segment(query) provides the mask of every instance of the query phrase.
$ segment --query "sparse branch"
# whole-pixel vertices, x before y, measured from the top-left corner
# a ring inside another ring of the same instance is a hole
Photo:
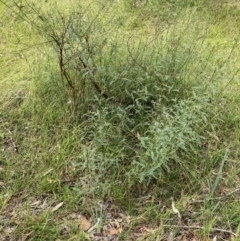
[[[93,76],[93,73],[92,72],[86,64],[79,55],[79,60],[81,63],[83,67],[87,72],[88,70],[89,76],[89,78],[91,82],[99,94],[101,94],[105,99],[109,99],[109,96],[105,93],[103,91],[100,87],[95,80]]]

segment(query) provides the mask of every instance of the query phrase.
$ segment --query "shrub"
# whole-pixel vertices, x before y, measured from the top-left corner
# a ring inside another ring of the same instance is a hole
[[[165,171],[171,171],[177,166],[184,171],[192,170],[191,158],[196,155],[201,147],[203,136],[202,129],[214,115],[211,111],[212,105],[217,99],[214,94],[219,91],[216,84],[220,76],[224,76],[225,64],[231,54],[225,60],[220,62],[208,38],[210,30],[196,20],[194,13],[184,12],[189,17],[179,16],[172,27],[159,30],[159,26],[152,26],[147,35],[142,33],[143,29],[135,28],[131,30],[126,30],[126,26],[119,28],[119,22],[120,16],[116,14],[116,6],[122,3],[110,2],[97,3],[93,2],[88,5],[80,3],[73,9],[61,10],[57,6],[27,5],[29,9],[21,12],[22,18],[28,21],[35,13],[35,18],[29,22],[46,38],[48,50],[56,55],[52,58],[53,80],[50,85],[63,89],[65,100],[69,98],[77,125],[82,129],[82,135],[79,139],[80,152],[73,162],[81,174],[91,175],[92,187],[98,189],[100,184],[106,188],[111,183],[126,182],[128,187],[140,182],[148,183],[162,176]],[[123,25],[127,23],[122,20]]]

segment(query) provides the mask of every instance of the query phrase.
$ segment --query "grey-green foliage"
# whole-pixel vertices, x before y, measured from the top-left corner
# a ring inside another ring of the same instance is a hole
[[[155,179],[161,178],[165,171],[171,172],[177,167],[182,170],[189,171],[190,166],[194,166],[194,160],[197,155],[202,143],[202,127],[207,124],[207,120],[210,114],[209,111],[210,107],[207,96],[205,99],[191,98],[193,99],[183,100],[170,107],[163,107],[161,104],[155,103],[155,112],[151,112],[146,115],[142,113],[139,120],[129,117],[128,113],[125,109],[117,108],[103,108],[92,114],[92,117],[88,120],[92,123],[86,127],[89,139],[87,143],[82,146],[83,150],[76,161],[79,170],[87,170],[87,174],[92,175],[92,180],[95,186],[106,185],[106,176],[110,178],[107,180],[113,183],[121,181],[127,182],[129,186],[134,185],[139,182],[147,183]],[[115,179],[115,175],[119,176]]]
[[[178,166],[187,166],[187,162],[195,155],[201,144],[201,135],[199,131],[202,125],[206,124],[207,117],[206,108],[206,103],[193,98],[193,100],[181,101],[177,104],[169,108],[164,108],[161,114],[157,115],[156,117],[149,126],[149,130],[142,134],[140,138],[140,144],[139,146],[142,151],[132,163],[132,168],[141,182],[145,180],[150,180],[154,178],[158,179],[163,174],[163,170],[170,171],[176,162]],[[130,172],[130,176],[134,174]]]

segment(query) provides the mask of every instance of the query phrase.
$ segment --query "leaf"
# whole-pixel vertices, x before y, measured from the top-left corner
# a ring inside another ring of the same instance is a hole
[[[86,217],[82,216],[81,217],[81,218],[79,222],[79,225],[82,230],[85,231],[89,230],[92,225],[91,223]]]
[[[26,241],[28,238],[34,231],[30,231],[29,233],[23,235],[21,240],[24,241]]]
[[[168,236],[167,241],[173,241],[174,240],[174,236],[173,232],[170,232]],[[185,239],[182,240],[185,241]],[[185,237],[185,236],[184,235],[184,237]]]
[[[51,169],[50,169],[44,173],[43,173],[42,177],[46,176],[47,175],[54,170],[53,169],[52,167]]]
[[[180,213],[178,209],[176,209],[174,201],[172,199],[172,209],[175,214],[178,214],[178,218],[181,219],[181,217]]]
[[[125,227],[129,226],[129,225],[131,221],[131,217],[128,215],[122,214],[124,213],[119,213],[119,214],[123,220],[124,221],[124,225]]]
[[[54,212],[58,210],[64,203],[65,202],[62,202],[60,203],[53,208],[52,208],[51,212]]]
[[[115,228],[111,229],[108,231],[110,235],[115,235],[119,233],[119,229],[113,229]]]

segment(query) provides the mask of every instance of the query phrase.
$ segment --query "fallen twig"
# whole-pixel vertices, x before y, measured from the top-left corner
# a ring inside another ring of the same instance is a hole
[[[173,225],[161,225],[164,227],[178,228],[187,229],[198,229],[203,230],[204,228],[205,227],[197,226],[189,226]],[[229,230],[226,230],[218,228],[212,228],[212,231],[216,231],[224,233],[228,233],[236,237],[237,235],[237,234]]]

